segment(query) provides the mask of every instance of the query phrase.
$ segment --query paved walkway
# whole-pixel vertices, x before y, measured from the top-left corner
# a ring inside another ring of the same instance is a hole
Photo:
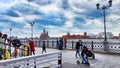
[[[76,58],[75,55],[75,51],[73,50],[62,50],[62,61],[63,65],[62,63],[62,68],[120,68],[120,55],[111,55],[107,54],[95,53],[95,59],[89,58],[90,66],[90,67],[84,64],[78,64],[80,65],[76,64],[77,59],[78,60],[82,61],[81,60],[80,58]],[[41,54],[41,50],[42,52],[41,48],[36,48],[36,54]],[[47,47],[47,52],[51,52],[58,51],[60,50],[54,49],[48,49]]]
[[[75,51],[63,51],[63,68],[120,68],[120,56],[119,55],[115,55],[101,54],[95,53],[95,59],[93,59],[89,58],[90,66],[90,67],[86,65],[82,64],[78,64],[80,65],[76,64],[76,62],[78,59],[79,58],[75,58]],[[80,59],[79,59],[80,61],[82,60]]]

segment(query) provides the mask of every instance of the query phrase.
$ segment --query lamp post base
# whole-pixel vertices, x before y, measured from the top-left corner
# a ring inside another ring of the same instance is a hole
[[[110,42],[107,41],[103,41],[104,50],[103,51],[104,53],[108,53],[109,51],[108,43]]]

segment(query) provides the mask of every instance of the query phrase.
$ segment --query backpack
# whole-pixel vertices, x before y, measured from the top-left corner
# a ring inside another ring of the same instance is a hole
[[[12,41],[12,45],[15,47],[19,48],[21,45],[21,43],[19,39],[15,39]]]

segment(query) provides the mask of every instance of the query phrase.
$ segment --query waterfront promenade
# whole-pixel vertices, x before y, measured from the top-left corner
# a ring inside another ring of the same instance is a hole
[[[79,59],[81,62],[81,57],[80,59],[75,57],[75,51],[73,50],[62,50],[62,68],[120,68],[120,55],[115,55],[105,54],[99,53],[95,53],[95,59],[93,59],[89,58],[90,66],[90,67],[86,65],[82,64],[78,64],[80,65],[76,64],[76,61]],[[47,53],[51,52],[60,51],[58,49],[47,48]],[[41,50],[42,51],[40,47],[37,47],[36,50],[36,54],[41,54]],[[42,68],[42,66],[46,67],[43,65],[42,65],[38,68]],[[48,66],[51,66],[51,64],[48,64]]]

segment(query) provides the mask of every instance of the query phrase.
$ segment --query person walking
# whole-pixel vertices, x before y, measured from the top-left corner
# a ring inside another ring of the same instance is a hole
[[[43,41],[42,48],[42,55],[44,51],[47,52],[46,50],[46,46],[45,41]]]
[[[35,45],[33,40],[29,40],[30,51],[30,55],[32,55],[32,52],[34,56],[35,54]]]
[[[79,55],[79,57],[81,57],[80,54],[79,49],[80,51],[80,46],[82,46],[81,41],[82,40],[78,40],[76,43],[75,50],[76,48],[76,55],[75,55],[77,59],[77,55]]]
[[[63,47],[64,43],[63,38],[60,38],[59,43],[59,50],[63,50]]]
[[[64,39],[65,49],[66,47],[67,41],[67,37],[65,37]]]
[[[56,47],[58,50],[59,46],[59,41],[57,37],[56,44],[57,42],[56,46],[58,47]]]

